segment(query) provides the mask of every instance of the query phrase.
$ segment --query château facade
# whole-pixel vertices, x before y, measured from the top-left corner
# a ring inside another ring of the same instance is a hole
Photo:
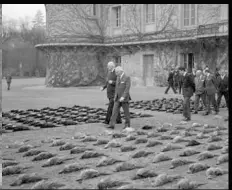
[[[47,21],[47,43],[35,46],[45,52],[49,61],[47,72],[47,86],[70,86],[93,85],[99,85],[104,82],[104,78],[106,73],[106,65],[109,60],[113,60],[124,68],[125,72],[131,76],[133,86],[150,86],[159,85],[166,81],[168,72],[171,67],[183,66],[190,70],[193,68],[204,68],[207,64],[213,73],[216,67],[228,66],[228,4],[45,4]]]

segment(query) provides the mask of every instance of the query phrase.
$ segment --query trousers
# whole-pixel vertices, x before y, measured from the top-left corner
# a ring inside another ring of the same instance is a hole
[[[107,123],[109,123],[112,115],[114,104],[114,100],[112,97],[110,100],[109,98],[109,103],[106,116],[105,121]],[[119,111],[118,114],[116,118],[117,122],[121,122],[121,115]]]
[[[130,117],[129,106],[129,102],[119,102],[119,100],[118,100],[114,102],[113,110],[110,122],[111,127],[112,126],[114,126],[116,122],[116,118],[117,118],[119,111],[120,113],[120,108],[122,107],[124,112],[125,118],[125,126],[131,127],[130,126]]]
[[[188,96],[184,96],[183,107],[183,116],[188,119],[191,119],[190,102],[190,97]]]

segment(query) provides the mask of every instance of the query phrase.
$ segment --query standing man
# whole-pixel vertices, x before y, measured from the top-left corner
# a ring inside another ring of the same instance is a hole
[[[175,94],[177,93],[174,87],[174,69],[172,68],[169,74],[168,79],[168,86],[166,90],[165,89],[165,94],[167,94],[170,88],[170,86]]]
[[[177,67],[174,71],[174,75],[173,78],[175,90],[179,89],[178,88],[178,87],[179,73]]]
[[[190,121],[191,119],[190,103],[190,99],[193,94],[195,91],[195,85],[191,74],[186,72],[185,68],[181,67],[179,69],[181,75],[183,75],[183,95],[184,99],[183,106],[183,111],[184,121]]]
[[[211,74],[210,73],[209,69],[205,69],[206,76],[205,83],[205,88],[207,100],[207,109],[205,113],[203,114],[206,115],[207,115],[211,113],[211,105],[212,103],[215,111],[215,114],[218,114],[218,109],[217,104],[215,99],[215,95],[217,91],[217,82],[215,77]]]
[[[228,81],[228,77],[226,73],[225,69],[221,69],[219,77],[217,78],[218,84],[218,91],[217,106],[219,112],[219,109],[222,96],[224,96],[226,103],[228,109],[229,107],[229,94],[228,87],[229,89]]]
[[[204,75],[203,75],[201,70],[197,70],[196,75],[195,79],[194,77],[195,89],[196,87],[195,94],[195,98],[194,105],[195,111],[193,113],[197,114],[198,113],[199,101],[201,99],[205,107],[206,107],[205,90],[204,85],[205,79]]]
[[[107,114],[104,122],[105,124],[109,124],[112,113],[113,108],[114,104],[115,89],[116,85],[116,81],[117,77],[115,73],[115,66],[114,62],[109,62],[107,66],[108,70],[107,80],[105,86],[104,86],[100,89],[103,91],[106,87],[107,89],[107,98],[109,99],[109,103],[107,111]],[[117,123],[122,123],[121,118],[120,111],[117,116]]]
[[[12,79],[11,75],[8,73],[6,77],[7,86],[7,90],[10,90],[10,87]]]
[[[130,91],[131,82],[130,77],[125,74],[121,66],[119,66],[115,68],[115,71],[117,76],[116,89],[115,94],[113,111],[110,122],[109,128],[114,129],[115,125],[116,118],[121,107],[122,107],[124,112],[125,118],[125,124],[124,128],[129,127],[130,127],[130,117],[129,106],[129,102],[131,99],[129,91]]]

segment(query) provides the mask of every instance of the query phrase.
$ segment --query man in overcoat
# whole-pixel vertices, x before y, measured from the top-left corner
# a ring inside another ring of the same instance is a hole
[[[195,91],[195,86],[192,75],[191,73],[187,73],[186,69],[182,67],[179,68],[180,74],[184,75],[183,76],[183,91],[182,93],[184,98],[183,107],[183,111],[184,121],[190,121],[191,119],[190,101],[190,99]]]
[[[116,120],[116,118],[119,112],[121,107],[122,107],[124,112],[125,118],[125,124],[124,128],[129,127],[130,127],[130,117],[129,106],[129,102],[131,99],[130,92],[131,82],[130,77],[126,75],[121,66],[119,66],[115,68],[116,76],[117,74],[116,88],[114,100],[114,104],[113,111],[110,122],[109,127],[109,128],[114,129]]]
[[[218,114],[218,109],[215,97],[215,95],[217,91],[217,81],[214,75],[210,73],[209,69],[207,69],[205,70],[206,76],[205,83],[204,87],[205,86],[207,105],[206,112],[205,111],[204,115],[207,115],[211,113],[211,104],[212,104],[214,108],[215,114]]]
[[[114,103],[115,89],[116,85],[116,81],[117,77],[115,73],[115,66],[114,62],[109,62],[107,66],[108,70],[108,73],[106,82],[105,86],[102,87],[101,90],[107,89],[107,97],[109,100],[109,102],[106,117],[104,122],[105,124],[109,124],[113,109]],[[121,118],[120,111],[117,116],[117,123],[122,123]]]
[[[222,69],[218,72],[221,74],[217,77],[218,91],[218,95],[217,102],[218,112],[219,110],[219,109],[221,101],[222,96],[224,96],[226,103],[228,109],[229,107],[229,91],[228,76],[225,70],[226,69]]]

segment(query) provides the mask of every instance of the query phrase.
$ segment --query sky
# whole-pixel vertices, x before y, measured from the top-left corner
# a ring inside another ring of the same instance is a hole
[[[30,17],[34,17],[37,11],[37,10],[41,10],[44,14],[45,16],[45,8],[44,4],[2,4],[2,13],[3,17],[11,18],[16,19],[25,18],[26,16]]]

